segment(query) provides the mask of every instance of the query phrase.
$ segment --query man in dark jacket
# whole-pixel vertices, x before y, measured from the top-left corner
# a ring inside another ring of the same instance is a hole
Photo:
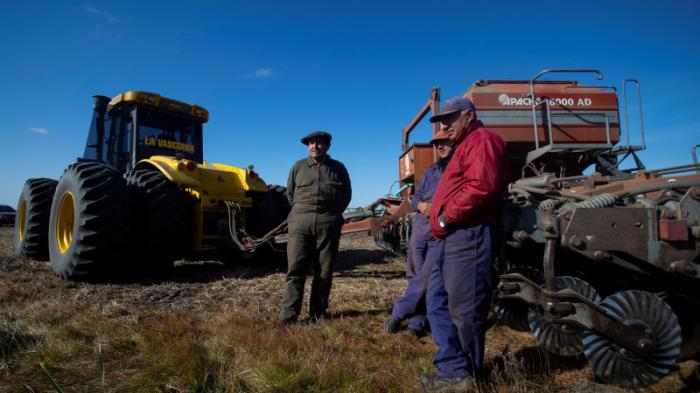
[[[411,200],[414,209],[417,213],[413,221],[409,245],[407,275],[410,279],[404,294],[395,301],[391,316],[385,324],[385,330],[390,333],[398,332],[401,321],[408,319],[408,333],[420,337],[426,333],[427,325],[425,296],[432,265],[424,263],[428,247],[428,243],[432,236],[430,229],[429,216],[432,199],[444,170],[454,151],[454,143],[444,132],[439,131],[430,142],[436,147],[438,159],[426,172]]]
[[[280,321],[286,324],[296,321],[301,310],[305,279],[310,266],[313,270],[313,279],[310,300],[309,314],[312,320],[319,321],[325,318],[332,281],[333,266],[339,247],[340,232],[343,222],[342,214],[351,200],[351,187],[349,175],[343,164],[333,159],[327,154],[332,137],[328,132],[316,131],[302,138],[301,142],[307,146],[309,156],[296,162],[289,173],[287,186],[288,198],[292,208],[288,218],[288,228],[289,238],[287,246],[288,268],[286,287],[281,310]]]
[[[433,337],[438,347],[433,363],[438,370],[437,374],[422,374],[421,383],[426,391],[455,390],[467,390],[475,386],[474,375],[481,368],[483,361],[486,322],[492,287],[492,244],[498,212],[503,200],[506,185],[507,155],[505,142],[497,135],[487,129],[477,119],[474,105],[468,98],[456,97],[446,102],[441,113],[431,118],[431,122],[441,122],[443,131],[457,144],[456,152],[447,166],[436,191],[430,211],[430,227],[435,239],[429,246],[428,258],[433,264],[427,294],[428,317]]]

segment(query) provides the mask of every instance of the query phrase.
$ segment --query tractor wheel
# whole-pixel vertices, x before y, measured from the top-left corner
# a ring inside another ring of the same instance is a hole
[[[291,207],[286,196],[286,187],[271,185],[268,192],[261,192],[253,194],[253,205],[247,218],[247,229],[250,234],[259,237],[264,235],[287,219]]]
[[[270,195],[274,200],[278,208],[282,214],[286,217],[291,210],[291,206],[287,197],[287,188],[283,186],[277,185],[269,185],[268,188]]]
[[[154,270],[164,270],[172,268],[175,260],[184,255],[189,248],[190,242],[190,232],[192,217],[192,204],[191,199],[187,194],[180,190],[176,183],[169,181],[161,172],[154,169],[139,169],[128,172],[126,176],[128,187],[135,201],[137,218],[134,244],[137,244],[138,258],[141,265]]]
[[[51,204],[57,184],[57,180],[42,178],[26,180],[18,203],[17,214],[15,220],[15,231],[14,244],[15,252],[18,257],[26,257],[44,260],[48,258],[48,233]]]
[[[89,162],[71,164],[66,170],[58,183],[52,204],[49,225],[49,252],[53,270],[58,275],[64,278],[69,278],[77,274],[110,270],[125,265],[129,258],[128,234],[130,233],[130,200],[123,177],[114,169],[101,163]]]

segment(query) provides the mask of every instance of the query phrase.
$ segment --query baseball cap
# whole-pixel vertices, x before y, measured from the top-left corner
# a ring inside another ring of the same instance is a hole
[[[461,96],[457,96],[446,101],[440,113],[431,117],[429,122],[434,123],[439,121],[450,115],[469,109],[475,110],[476,109],[473,103],[470,99]]]
[[[436,144],[436,142],[444,140],[450,140],[448,136],[444,131],[440,130],[434,135],[430,142],[432,144]]]

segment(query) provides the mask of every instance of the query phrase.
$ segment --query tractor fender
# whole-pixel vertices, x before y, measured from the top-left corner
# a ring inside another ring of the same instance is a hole
[[[152,156],[151,158],[141,160],[136,164],[136,169],[145,168],[149,167],[159,171],[169,180],[177,184],[199,188],[201,187],[201,181],[200,181],[197,168],[192,171],[184,171],[178,168],[178,164],[186,160],[182,160],[170,157],[160,156]]]

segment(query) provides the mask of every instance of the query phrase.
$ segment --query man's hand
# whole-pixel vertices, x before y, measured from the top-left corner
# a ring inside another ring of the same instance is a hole
[[[427,217],[429,217],[431,204],[426,202],[419,202],[417,206],[418,211],[423,215]]]

